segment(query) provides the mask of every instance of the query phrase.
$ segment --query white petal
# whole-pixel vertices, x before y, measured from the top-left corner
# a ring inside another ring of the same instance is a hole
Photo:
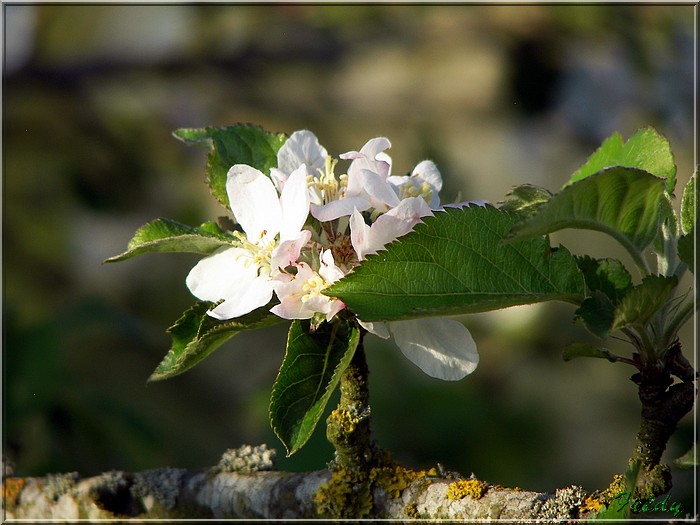
[[[366,322],[358,319],[358,323],[369,332],[383,339],[389,339],[390,335],[388,328],[387,323],[383,322]]]
[[[323,252],[321,258],[321,264],[318,273],[327,283],[333,283],[344,277],[344,273],[336,265],[333,256],[332,251],[329,249]]]
[[[345,216],[350,216],[355,208],[361,211],[365,211],[371,207],[370,202],[364,197],[354,196],[356,197],[348,197],[338,200],[329,202],[328,204],[322,206],[318,206],[314,204],[310,204],[310,211],[312,216],[321,222],[327,222]]]
[[[369,244],[371,231],[370,226],[365,223],[364,219],[358,210],[356,208],[351,216],[349,222],[351,234],[351,243],[360,261],[364,260],[367,251],[374,253],[374,248]]]
[[[238,317],[268,303],[272,296],[272,289],[268,279],[258,277],[258,268],[252,264],[246,264],[249,252],[240,248],[224,248],[201,260],[192,268],[186,279],[186,283],[193,296],[205,301],[217,302],[223,299],[224,302],[208,313],[218,319],[228,319]]]
[[[453,320],[437,317],[430,317],[412,320],[392,322],[388,323],[391,332],[397,345],[405,356],[427,374],[433,377],[445,380],[458,380],[473,372],[477,367],[479,359],[475,343],[469,331],[460,323]]]
[[[277,193],[271,180],[258,170],[247,165],[236,164],[228,172],[226,186],[232,212],[243,228],[251,242],[255,242],[264,237],[269,240],[279,232],[281,220],[281,209]]]
[[[327,155],[327,150],[321,146],[316,136],[311,131],[305,130],[300,130],[293,133],[287,140],[280,149],[277,154],[278,164],[277,168],[285,173],[290,174],[302,164],[306,164],[311,173],[315,173],[318,169],[324,169]]]
[[[400,201],[394,190],[385,177],[371,170],[363,169],[357,176],[362,188],[366,194],[370,196],[370,204],[375,208],[380,209],[385,205],[391,207],[397,206]]]
[[[285,184],[279,200],[281,209],[280,241],[297,238],[308,216],[310,201],[306,180],[307,176],[307,166],[303,163],[300,167],[292,172]],[[265,210],[258,210],[258,213],[265,213]]]
[[[417,165],[412,172],[413,177],[419,178],[419,180],[427,182],[434,192],[439,192],[442,188],[443,181],[440,173],[436,165],[431,160],[424,160]]]
[[[278,270],[278,268],[283,269],[289,265],[295,263],[299,257],[302,249],[310,240],[312,233],[308,230],[303,230],[297,239],[289,239],[282,242],[274,249],[271,255],[270,265],[273,276]]]

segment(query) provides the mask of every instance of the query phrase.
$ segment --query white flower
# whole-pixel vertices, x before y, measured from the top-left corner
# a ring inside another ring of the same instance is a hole
[[[331,250],[325,250],[321,256],[319,272],[315,272],[307,263],[302,262],[295,265],[297,271],[295,275],[281,273],[273,279],[272,284],[280,303],[272,308],[271,312],[285,319],[309,319],[320,313],[329,321],[341,310],[346,306],[342,301],[321,294],[321,291],[329,286],[334,282],[343,277],[343,273],[335,264]]]
[[[311,232],[303,229],[309,210],[309,199],[306,185],[307,169],[304,163],[290,174],[279,197],[271,180],[256,169],[239,163],[228,171],[226,188],[232,212],[245,233],[236,233],[241,244],[228,248],[223,248],[203,259],[190,272],[185,281],[192,294],[202,300],[220,303],[207,314],[219,320],[236,318],[268,303],[272,299],[273,289],[271,279],[283,268],[296,261],[302,248],[310,240]]]
[[[328,154],[326,149],[321,145],[313,132],[306,130],[300,130],[292,133],[279,150],[277,154],[277,167],[270,170],[270,174],[273,181],[280,192],[282,191],[284,184],[289,177],[291,173],[298,169],[302,164],[306,165],[309,173],[313,174],[323,169],[325,165]]]
[[[467,328],[457,321],[436,317],[402,321],[369,323],[358,320],[366,330],[382,338],[386,339],[393,335],[394,341],[405,356],[430,376],[445,380],[458,380],[474,371],[479,359],[475,343]],[[361,214],[356,210],[350,218],[351,238],[359,260],[364,260],[365,256],[379,251],[388,243],[412,230],[422,217],[433,214],[423,198],[412,197],[402,200],[399,205],[381,216],[370,226],[365,223]]]
[[[340,155],[340,159],[348,159],[352,161],[347,171],[348,179],[347,183],[346,196],[364,199],[369,202],[370,206],[380,212],[384,212],[398,205],[400,200],[393,188],[387,179],[391,169],[391,158],[383,151],[391,147],[390,141],[384,137],[378,137],[368,141],[359,151],[351,151]],[[352,214],[352,209],[346,209],[344,215]],[[360,207],[356,206],[358,210],[363,211]]]
[[[436,210],[440,209],[440,205],[439,192],[442,188],[442,180],[441,175],[435,164],[431,160],[426,160],[419,163],[413,170],[410,176],[388,176],[388,182],[394,187],[400,199],[411,197],[422,197],[429,205],[431,210]]]

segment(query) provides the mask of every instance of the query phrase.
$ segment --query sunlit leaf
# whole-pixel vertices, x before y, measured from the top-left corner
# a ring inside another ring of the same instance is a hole
[[[327,295],[339,297],[362,319],[368,321],[395,320],[427,316],[471,313],[558,299],[579,304],[585,293],[583,278],[571,254],[563,247],[552,249],[545,237],[510,243],[501,243],[502,239],[519,217],[492,207],[472,205],[461,209],[448,209],[426,218],[410,233],[389,244],[385,250],[370,256],[349,274],[324,291]]]
[[[523,217],[527,217],[532,215],[545,203],[552,197],[552,193],[542,187],[528,184],[515,187],[511,192],[507,194],[508,199],[499,206],[501,210],[517,213]]]
[[[225,342],[240,332],[266,327],[282,321],[282,319],[269,312],[269,305],[258,309],[248,314],[232,320],[218,321],[205,313],[213,305],[203,302],[198,302],[184,314],[173,326],[168,329],[172,339],[172,347],[150,377],[148,381],[157,381],[173,377],[182,373],[199,363]]]
[[[665,189],[669,194],[673,193],[676,181],[676,169],[675,160],[669,142],[653,128],[645,128],[636,132],[628,141],[624,142],[622,136],[616,132],[606,140],[571,177],[566,186],[590,176],[606,168],[618,166],[640,169],[665,180]]]
[[[246,164],[260,170],[264,175],[269,175],[269,170],[277,165],[277,152],[287,139],[287,135],[280,133],[271,133],[258,126],[249,124],[237,124],[231,126],[216,128],[210,127],[199,129],[180,129],[173,132],[174,136],[187,143],[208,145],[211,149],[207,160],[206,179],[213,196],[226,208],[230,209],[228,197],[226,190],[226,182],[228,170],[235,164]]]
[[[119,255],[107,259],[103,262],[117,262],[145,253],[169,252],[194,253],[209,255],[222,246],[229,246],[235,243],[235,238],[222,230],[213,223],[206,223],[198,227],[193,227],[168,219],[157,219],[146,224],[138,229],[129,243],[125,252]]]
[[[698,466],[697,445],[695,442],[690,449],[686,453],[679,457],[673,460],[673,464],[679,468],[688,469],[694,468]]]
[[[696,174],[694,174],[685,186],[681,202],[681,223],[682,231],[687,234],[692,230],[697,219],[696,216],[696,204],[698,196],[697,186],[695,185]]]
[[[294,321],[291,326],[288,337],[286,354],[272,391],[270,406],[270,419],[273,430],[285,446],[289,455],[295,453],[308,441],[322,415],[328,401],[339,382],[340,377],[351,361],[359,341],[360,331],[356,324],[337,321],[330,323],[323,323],[313,332],[308,321]]]
[[[542,235],[568,228],[596,230],[610,234],[626,246],[630,244],[637,250],[642,250],[651,243],[658,233],[661,221],[665,216],[665,208],[659,204],[664,191],[664,181],[643,171],[627,168],[610,168],[581,180],[563,189],[540,208],[536,214],[513,227],[510,238],[520,240]]]
[[[628,326],[638,326],[646,324],[668,299],[678,283],[678,279],[674,276],[667,277],[656,275],[644,277],[641,284],[630,289],[621,300],[615,311],[615,316],[611,328],[611,332]]]

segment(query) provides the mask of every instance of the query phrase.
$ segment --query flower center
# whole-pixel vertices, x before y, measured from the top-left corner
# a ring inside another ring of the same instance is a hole
[[[246,251],[240,253],[239,258],[244,258],[244,263],[247,267],[252,264],[259,269],[258,276],[269,277],[271,274],[271,265],[270,267],[272,253],[278,243],[274,240],[264,242],[263,238],[266,232],[262,231],[258,243],[251,242],[245,234],[236,230],[233,234],[240,242],[239,247]]]
[[[400,198],[403,199],[411,197],[422,197],[429,205],[432,195],[432,190],[427,182],[423,181],[419,186],[415,180],[410,180],[399,187],[401,193]]]
[[[332,201],[342,198],[345,194],[347,186],[347,174],[343,174],[336,178],[334,171],[337,161],[327,155],[324,170],[318,169],[319,176],[309,175],[307,178],[307,184],[310,189],[318,204],[323,205],[327,204]]]
[[[315,275],[307,280],[302,286],[302,291],[304,294],[301,298],[302,303],[306,302],[313,298],[321,295],[321,291],[330,285],[319,275]]]

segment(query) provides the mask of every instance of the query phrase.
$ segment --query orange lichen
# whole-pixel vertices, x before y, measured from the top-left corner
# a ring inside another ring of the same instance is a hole
[[[20,494],[26,483],[25,479],[21,478],[5,478],[2,483],[2,497],[6,505],[11,506],[15,505]]]
[[[446,495],[450,500],[460,500],[467,496],[477,500],[481,498],[487,490],[488,486],[486,482],[473,479],[468,480],[461,480],[451,483],[448,487]]]

